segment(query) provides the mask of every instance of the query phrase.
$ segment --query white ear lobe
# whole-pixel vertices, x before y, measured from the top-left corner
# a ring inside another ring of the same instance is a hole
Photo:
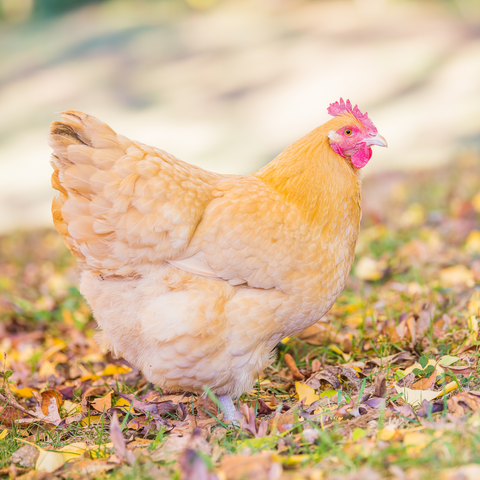
[[[333,130],[331,130],[330,132],[329,130],[328,137],[329,139],[335,142],[339,142],[341,139],[340,135],[338,135],[338,133]]]

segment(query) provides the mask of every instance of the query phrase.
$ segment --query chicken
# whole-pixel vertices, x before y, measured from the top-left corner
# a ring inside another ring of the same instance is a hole
[[[142,371],[147,380],[167,390],[204,392],[206,386],[218,396],[227,419],[233,419],[234,407],[232,400],[251,388],[259,374],[272,362],[276,344],[286,336],[295,335],[319,320],[329,310],[344,287],[352,265],[361,215],[361,169],[371,159],[371,145],[387,146],[366,114],[341,99],[327,109],[334,118],[297,141],[264,167],[252,175],[219,175],[186,163],[165,152],[116,134],[110,127],[91,116],[77,111],[67,111],[51,126],[50,145],[54,149],[52,186],[61,193],[52,202],[53,223],[82,268],[81,291],[91,307],[99,327],[98,342]]]

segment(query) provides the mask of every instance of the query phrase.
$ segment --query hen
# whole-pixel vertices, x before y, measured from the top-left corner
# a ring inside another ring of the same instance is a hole
[[[291,145],[270,163],[252,175],[220,175],[192,166],[161,150],[128,139],[90,115],[70,110],[51,126],[50,144],[54,151],[52,184],[61,193],[53,200],[52,210],[55,226],[82,268],[81,291],[92,309],[100,329],[99,342],[141,370],[149,381],[165,389],[201,392],[208,386],[219,398],[227,419],[233,419],[234,407],[232,399],[251,388],[260,372],[271,363],[275,346],[284,337],[294,335],[316,322],[329,310],[343,288],[352,265],[360,220],[361,170],[371,158],[371,145],[387,146],[368,116],[341,99],[327,109],[334,118]]]

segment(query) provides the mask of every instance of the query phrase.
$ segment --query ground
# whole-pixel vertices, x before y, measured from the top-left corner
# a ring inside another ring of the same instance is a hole
[[[0,237],[0,351],[6,352],[0,372],[0,475],[11,478],[88,479],[283,479],[380,479],[417,480],[433,478],[447,480],[480,478],[480,385],[478,365],[480,286],[480,158],[474,152],[464,152],[450,165],[431,171],[383,175],[369,178],[364,184],[364,214],[356,261],[347,287],[327,316],[297,338],[285,339],[278,347],[278,357],[253,388],[238,401],[238,426],[226,425],[217,409],[214,396],[206,391],[206,397],[162,391],[145,381],[139,371],[103,352],[92,339],[96,328],[90,312],[77,289],[77,272],[74,261],[55,230],[39,230],[12,234]]]

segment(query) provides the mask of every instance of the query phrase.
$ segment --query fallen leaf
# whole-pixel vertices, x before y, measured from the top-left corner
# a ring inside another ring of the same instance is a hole
[[[448,355],[444,355],[439,359],[438,364],[444,366],[450,366],[460,360],[460,358],[455,356]]]
[[[371,281],[378,280],[382,278],[386,269],[386,263],[369,257],[361,257],[358,262],[355,269],[355,274],[358,278],[362,280]]]
[[[61,418],[59,412],[56,398],[53,396],[49,398],[49,402],[47,406],[47,414],[44,413],[43,405],[40,407],[36,406],[36,412],[37,418],[43,422],[51,424],[57,426],[61,423]]]
[[[51,473],[63,465],[68,461],[73,459],[77,459],[88,450],[86,442],[79,442],[64,446],[54,451],[39,449],[40,453],[35,466],[37,470]]]
[[[403,442],[406,447],[407,454],[415,455],[422,451],[432,440],[432,436],[428,434],[420,432],[409,432],[404,435]]]
[[[379,440],[386,441],[388,441],[392,439],[395,435],[397,431],[397,427],[393,424],[389,424],[379,431],[377,435]]]
[[[151,453],[151,459],[156,462],[159,461],[165,461],[176,460],[183,451],[188,448],[199,451],[207,455],[211,455],[212,451],[212,446],[202,437],[197,435],[192,438],[192,434],[188,434],[181,437],[169,436],[163,444]]]
[[[281,477],[283,469],[279,460],[279,456],[273,452],[267,451],[263,451],[253,455],[228,455],[223,458],[220,465],[219,472],[222,477],[227,480],[259,479],[277,480]]]
[[[411,387],[414,390],[431,390],[435,386],[436,380],[438,374],[437,369],[434,369],[434,370],[429,377],[425,377],[414,383]]]
[[[57,410],[62,406],[63,402],[63,397],[61,393],[53,389],[49,389],[44,391],[40,393],[41,399],[41,407],[42,411],[45,415],[49,415],[49,407],[52,397],[55,401],[57,406]]]
[[[303,374],[299,371],[295,361],[293,357],[290,354],[286,353],[284,357],[285,362],[290,370],[292,374],[294,380],[302,380],[305,378]]]
[[[447,400],[447,406],[450,413],[459,418],[463,417],[468,411],[467,407],[474,411],[478,410],[480,407],[480,391],[471,391],[469,392],[461,392],[455,395]]]
[[[375,377],[374,387],[374,391],[373,395],[376,397],[385,397],[387,393],[386,379],[386,375],[385,371],[380,371]]]
[[[90,427],[94,425],[96,425],[104,421],[104,416],[102,415],[91,415],[84,417],[84,414],[81,414],[82,418],[80,422],[81,426],[86,427]]]
[[[27,444],[22,446],[17,450],[13,453],[10,459],[12,463],[17,464],[25,468],[33,468],[35,465],[40,454],[38,448],[29,444]]]
[[[350,360],[351,356],[352,355],[347,354],[341,350],[338,346],[334,345],[330,345],[331,350],[338,354],[342,356],[345,362],[347,362]]]
[[[202,419],[211,419],[213,414],[213,416],[217,417],[219,413],[217,406],[210,397],[206,397],[202,395],[197,398],[195,405],[197,412],[198,416]]]
[[[100,412],[103,412],[111,408],[111,398],[113,393],[111,390],[108,394],[103,397],[95,399],[95,400],[91,402],[91,404],[95,409],[96,410]]]
[[[307,385],[299,382],[295,382],[295,387],[297,398],[301,401],[307,406],[320,399],[320,397],[316,394],[314,389]]]
[[[18,396],[19,397],[26,398],[30,398],[34,396],[34,392],[39,393],[38,390],[33,389],[26,387],[18,389],[10,387],[14,394]]]
[[[100,375],[103,376],[110,376],[118,374],[124,374],[128,373],[132,371],[132,369],[124,365],[118,365],[110,364],[105,367],[105,368]]]
[[[465,248],[468,252],[473,253],[480,253],[480,231],[476,230],[472,230],[469,234],[466,240],[465,244]]]
[[[119,458],[121,462],[126,462],[125,461],[131,465],[135,464],[135,458],[132,451],[127,448],[125,439],[122,434],[120,426],[116,412],[115,412],[112,417],[110,424],[110,438],[115,448],[115,455]]]
[[[446,470],[441,474],[440,480],[478,480],[480,477],[480,464],[470,464],[469,465],[465,465],[452,469]]]
[[[451,286],[464,285],[468,287],[473,287],[475,283],[473,272],[464,265],[458,265],[446,268],[445,268],[440,271],[440,281],[442,285]]]
[[[442,392],[436,392],[429,390],[414,390],[409,388],[403,387],[399,387],[398,385],[394,385],[394,386],[398,394],[402,393],[403,399],[405,402],[412,406],[420,406],[424,400],[430,401],[442,394]]]
[[[55,368],[54,364],[47,360],[43,362],[42,362],[38,371],[39,376],[42,378],[46,379],[50,377],[51,376],[58,377],[58,374]]]
[[[209,471],[203,458],[195,449],[187,447],[179,457],[178,462],[180,468],[182,480],[218,480],[218,477],[214,473]],[[201,428],[196,428],[192,433],[191,440],[193,444],[195,441],[195,437],[200,437]]]

